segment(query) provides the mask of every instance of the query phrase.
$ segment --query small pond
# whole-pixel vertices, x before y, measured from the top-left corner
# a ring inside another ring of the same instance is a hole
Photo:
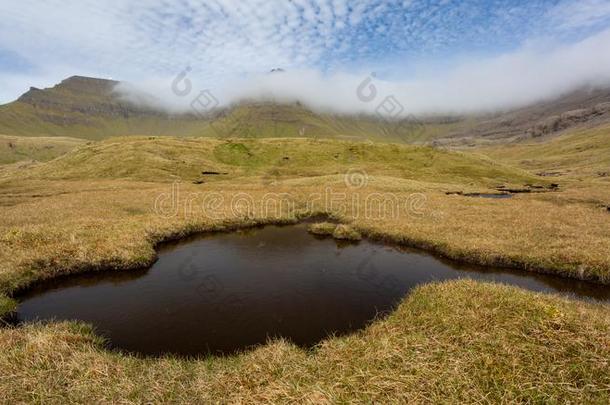
[[[175,354],[189,356],[233,353],[265,342],[271,337],[283,337],[303,347],[310,347],[330,335],[350,333],[364,327],[372,320],[392,310],[413,287],[428,282],[464,278],[505,283],[536,291],[565,293],[583,298],[610,301],[610,288],[589,283],[512,270],[479,268],[442,260],[422,252],[364,241],[357,244],[339,243],[331,238],[321,239],[307,233],[305,225],[271,226],[234,233],[201,236],[162,246],[159,251],[159,259],[149,270],[72,276],[40,284],[19,297],[21,301],[17,315],[17,322],[41,320],[80,320],[93,324],[99,333],[107,338],[111,347],[144,355]]]

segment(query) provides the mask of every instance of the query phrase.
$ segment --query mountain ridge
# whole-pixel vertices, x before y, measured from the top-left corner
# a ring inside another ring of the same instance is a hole
[[[557,134],[572,127],[598,125],[610,122],[610,88],[580,89],[555,99],[496,113],[448,116],[434,115],[397,121],[389,121],[379,117],[362,115],[343,115],[315,112],[298,103],[282,104],[267,102],[242,102],[201,117],[194,113],[171,113],[137,104],[123,98],[114,90],[120,81],[81,76],[71,76],[53,87],[42,89],[32,87],[15,101],[0,106],[0,133],[8,135],[29,136],[68,136],[87,139],[102,139],[113,136],[138,135],[157,135],[223,137],[312,137],[361,139],[441,145],[466,146],[494,142],[514,142]]]

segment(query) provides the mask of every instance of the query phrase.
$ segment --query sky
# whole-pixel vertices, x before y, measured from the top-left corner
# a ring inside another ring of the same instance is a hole
[[[32,86],[47,88],[74,74],[128,81],[117,90],[132,100],[141,92],[153,93],[165,109],[186,109],[199,90],[209,89],[220,104],[228,104],[244,98],[268,98],[304,102],[312,107],[347,112],[372,112],[387,96],[395,96],[405,110],[416,114],[433,111],[454,112],[511,107],[555,96],[579,86],[610,84],[610,0],[187,0],[158,0],[138,1],[116,0],[0,0],[0,104],[12,101]],[[188,96],[177,95],[171,85],[183,71],[194,89]],[[368,102],[359,89],[370,91],[373,85],[377,97]],[[284,68],[285,74],[268,75],[273,68]]]

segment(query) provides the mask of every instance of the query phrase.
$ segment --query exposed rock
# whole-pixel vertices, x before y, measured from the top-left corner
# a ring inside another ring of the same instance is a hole
[[[603,102],[605,103],[600,103],[595,106],[594,108],[596,112],[600,114],[604,114],[610,112],[610,102]]]
[[[515,109],[473,116],[463,116],[454,130],[442,137],[429,142],[441,142],[447,145],[463,146],[474,140],[477,145],[483,140],[491,142],[526,140],[533,137],[555,134],[576,125],[594,126],[610,122],[610,87],[593,88],[588,86],[562,95],[554,99],[544,101]],[[432,123],[431,119],[426,119],[426,123]],[[470,124],[473,117],[475,124]]]
[[[18,102],[28,104],[36,109],[42,120],[58,125],[68,126],[73,125],[91,125],[90,117],[117,117],[126,119],[135,116],[166,116],[166,114],[131,102],[122,98],[113,91],[119,82],[110,80],[77,76],[73,76],[63,81],[54,87],[45,89],[32,88],[27,92],[18,98]]]
[[[149,94],[128,94],[116,91],[119,81],[73,76],[50,88],[42,89],[32,88],[19,98],[17,102],[10,103],[0,110],[0,132],[9,130],[20,132],[32,130],[18,121],[28,124],[34,116],[37,126],[53,134],[63,134],[63,127],[90,128],[96,135],[102,131],[110,135],[124,134],[122,120],[128,120],[129,134],[142,134],[140,119],[152,117],[164,124],[155,131],[165,133],[164,128],[180,128],[175,131],[189,134],[198,129],[209,127],[205,121],[223,121],[222,125],[211,127],[224,136],[228,135],[242,137],[256,134],[260,131],[247,122],[288,123],[296,128],[309,128],[311,124],[302,120],[303,114],[319,115],[295,104],[285,104],[244,102],[229,108],[213,109],[202,115],[196,113],[170,114],[155,108],[159,101]],[[599,125],[610,121],[610,88],[594,88],[586,87],[553,99],[514,109],[490,113],[459,115],[410,117],[391,124],[364,116],[342,117],[332,126],[342,126],[345,119],[369,120],[372,125],[382,125],[376,129],[389,135],[404,136],[407,140],[425,130],[424,126],[452,126],[438,133],[444,138],[428,140],[436,147],[478,145],[482,142],[511,141],[561,131],[573,125]],[[104,122],[109,118],[119,121],[121,125],[105,127]],[[273,69],[272,74],[282,74],[283,69]],[[328,117],[320,115],[322,121],[327,122]],[[356,155],[359,150],[350,150]],[[23,108],[25,103],[29,108]]]
[[[610,103],[601,103],[589,108],[585,108],[567,111],[559,115],[551,116],[536,124],[529,132],[535,137],[561,131],[579,123],[583,123],[597,116],[602,115],[610,111]]]

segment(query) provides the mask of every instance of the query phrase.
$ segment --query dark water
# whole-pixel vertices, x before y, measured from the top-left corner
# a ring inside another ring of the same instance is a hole
[[[495,193],[493,194],[466,194],[467,197],[478,198],[501,199],[509,199],[513,197],[513,195],[512,194],[504,193]]]
[[[185,355],[227,354],[266,342],[269,337],[283,337],[303,346],[309,346],[332,334],[344,334],[363,327],[377,316],[392,310],[406,293],[415,286],[426,282],[462,278],[503,282],[537,291],[570,293],[579,297],[610,301],[610,288],[583,282],[510,270],[490,270],[443,261],[423,253],[395,248],[364,241],[356,245],[340,245],[332,239],[319,239],[307,233],[304,225],[284,227],[270,227],[238,233],[200,237],[161,247],[159,261],[147,271],[75,276],[40,285],[22,296],[18,314],[19,322],[39,319],[80,320],[93,324],[101,334],[107,337],[113,347],[146,355],[169,353]]]

